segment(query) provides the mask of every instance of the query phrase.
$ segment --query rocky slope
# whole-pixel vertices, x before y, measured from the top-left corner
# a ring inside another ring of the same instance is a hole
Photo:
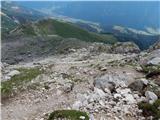
[[[117,38],[112,35],[108,34],[102,35],[103,34],[92,33],[82,29],[71,23],[59,21],[54,19],[44,19],[46,20],[42,20],[32,23],[28,23],[20,26],[16,28],[7,35],[8,36],[2,37],[2,61],[7,63],[10,64],[15,64],[20,62],[31,61],[35,59],[36,58],[48,56],[58,53],[60,53],[64,52],[69,48],[80,48],[87,47],[87,45],[92,43],[95,42],[99,42],[111,44],[117,42]]]
[[[138,48],[134,44],[126,43],[118,43],[112,46],[98,43],[93,43],[84,48],[76,49],[68,49],[69,52],[39,59],[34,59],[34,62],[22,63],[24,62],[14,65],[9,65],[2,62],[2,119],[9,120],[13,119],[16,120],[53,120],[49,118],[50,113],[56,110],[78,110],[86,112],[90,120],[142,120],[159,119],[160,111],[159,106],[160,90],[159,83],[160,79],[159,72],[160,59],[159,48],[149,52],[140,52]],[[85,115],[78,118],[81,120],[89,120]],[[145,104],[150,105],[150,107],[145,108]],[[123,48],[128,45],[130,47]],[[154,111],[152,108],[154,105]]]

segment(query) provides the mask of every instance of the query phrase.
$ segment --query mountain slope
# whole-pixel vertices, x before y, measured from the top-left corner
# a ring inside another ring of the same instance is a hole
[[[45,14],[35,11],[36,10],[26,8],[16,4],[15,2],[8,2],[2,1],[1,4],[1,9],[2,25],[2,35],[8,34],[8,33],[20,24],[22,24],[32,21],[36,21],[36,20],[44,18]]]
[[[102,34],[92,33],[82,29],[71,23],[68,23],[55,20],[51,19],[45,19],[47,20],[42,20],[35,22],[23,24],[18,27],[10,32],[7,36],[2,38],[2,61],[11,64],[15,64],[24,61],[31,61],[35,59],[35,58],[39,58],[49,56],[54,54],[65,53],[69,51],[67,50],[74,48],[74,49],[81,48],[86,48],[88,44],[90,44],[94,42],[100,42],[112,44],[118,41],[117,38],[110,34],[106,34],[104,35]]]
[[[147,49],[152,45],[157,42],[160,38],[160,34],[158,33],[154,33],[154,34],[149,32],[135,29],[131,28],[124,27],[120,26],[114,26],[112,32],[110,33],[113,33],[119,40],[120,41],[122,42],[131,41],[137,44],[139,47],[140,48],[143,50]]]
[[[21,26],[12,33],[12,34],[19,33],[26,35],[41,36],[52,36],[57,35],[66,38],[75,38],[79,39],[83,41],[90,42],[98,42],[109,43],[113,43],[117,42],[117,38],[110,34],[102,34],[92,33],[82,29],[71,23],[65,22],[60,21],[52,19],[44,19],[46,20],[41,20],[37,22],[33,23],[31,23],[24,25]]]

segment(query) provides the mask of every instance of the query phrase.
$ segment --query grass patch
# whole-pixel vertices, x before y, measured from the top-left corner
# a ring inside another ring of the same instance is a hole
[[[144,65],[146,66],[141,66],[142,68],[142,72],[146,73],[146,75],[147,73],[146,78],[151,78],[152,77],[160,74],[160,66],[148,65]]]
[[[143,115],[146,117],[153,116],[153,120],[158,120],[160,117],[160,108],[159,110],[160,106],[160,99],[157,100],[152,104],[141,102],[138,104],[139,108],[143,110]]]
[[[13,76],[10,80],[2,82],[1,85],[1,92],[2,98],[10,97],[10,96],[15,94],[17,90],[18,91],[22,90],[23,86],[24,85],[28,82],[35,78],[40,74],[43,72],[39,70],[39,68],[20,68],[16,70],[20,71],[20,74],[18,75]]]
[[[31,24],[28,25],[28,24],[21,26],[22,32],[27,35],[31,35],[36,36],[36,32],[37,33],[42,36],[52,35],[56,35],[60,36],[64,38],[75,38],[79,39],[83,41],[90,42],[100,42],[112,44],[116,43],[118,41],[116,37],[114,35],[108,34],[98,34],[90,32],[87,31],[81,28],[80,28],[74,24],[60,21],[52,19],[46,19],[44,20],[40,20],[39,22]]]
[[[22,30],[24,34],[31,35],[36,35],[36,34],[33,27],[32,26],[28,24],[29,25],[24,26],[26,25],[22,25]]]
[[[141,66],[143,70],[143,72],[147,73],[156,72],[160,72],[160,66],[148,65],[143,65],[145,66]]]
[[[49,117],[48,120],[64,119],[71,120],[89,120],[89,117],[86,112],[79,111],[75,110],[58,110],[53,112],[52,112]],[[84,119],[81,118],[83,115]]]

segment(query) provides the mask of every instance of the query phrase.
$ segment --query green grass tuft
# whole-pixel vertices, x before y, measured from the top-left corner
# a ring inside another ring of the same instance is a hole
[[[87,113],[81,111],[73,110],[59,110],[52,112],[49,117],[48,120],[65,119],[64,118],[68,120],[83,120],[81,119],[80,118],[80,116],[84,116],[86,118],[84,120],[89,120],[89,115],[88,117]]]

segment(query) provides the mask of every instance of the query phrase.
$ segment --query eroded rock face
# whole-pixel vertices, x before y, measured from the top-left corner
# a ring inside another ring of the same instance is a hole
[[[112,47],[113,52],[116,53],[139,53],[140,51],[139,47],[135,44],[131,42],[123,42],[125,43],[117,42],[119,43],[115,43]]]

